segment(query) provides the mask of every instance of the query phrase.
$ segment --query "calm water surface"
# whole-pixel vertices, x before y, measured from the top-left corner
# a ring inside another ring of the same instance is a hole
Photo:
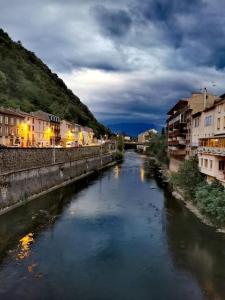
[[[101,174],[60,190],[0,217],[0,299],[50,299],[115,300],[188,299],[225,299],[225,237],[199,222],[193,215],[164,191],[149,172],[147,158],[128,151],[124,164],[108,170]],[[32,233],[34,241],[31,245],[26,243],[28,233]],[[19,240],[26,235],[23,245]]]

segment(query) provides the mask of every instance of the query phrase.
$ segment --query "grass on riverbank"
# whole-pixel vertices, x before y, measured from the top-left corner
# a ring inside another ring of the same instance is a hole
[[[191,158],[191,159],[184,161],[177,173],[172,174],[171,181],[172,185],[176,188],[182,190],[186,199],[193,202],[197,206],[201,213],[207,217],[214,225],[221,226],[225,226],[225,189],[222,184],[215,180],[212,184],[208,184],[202,174],[200,173],[198,165],[198,158]]]

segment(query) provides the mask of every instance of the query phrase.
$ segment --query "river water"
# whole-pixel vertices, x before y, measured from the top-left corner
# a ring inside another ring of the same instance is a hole
[[[101,174],[52,193],[0,217],[0,299],[43,299],[114,300],[189,299],[225,299],[225,236],[202,224],[180,203],[171,197],[157,182],[149,171],[148,159],[133,152],[127,152],[124,163],[107,170]]]

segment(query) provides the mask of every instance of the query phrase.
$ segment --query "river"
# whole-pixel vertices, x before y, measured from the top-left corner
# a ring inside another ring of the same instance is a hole
[[[0,299],[38,299],[117,300],[212,299],[225,299],[225,236],[201,223],[180,203],[171,197],[149,171],[147,158],[132,152],[126,152],[124,163],[68,187],[58,190],[0,217]]]

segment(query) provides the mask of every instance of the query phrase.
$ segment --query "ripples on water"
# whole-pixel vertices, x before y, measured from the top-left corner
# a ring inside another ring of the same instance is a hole
[[[0,217],[0,299],[97,299],[145,300],[154,299],[225,299],[225,243],[224,236],[216,233],[213,229],[201,224],[195,217],[163,190],[149,170],[149,163],[146,157],[127,151],[125,162],[110,169],[99,175],[59,190]]]

